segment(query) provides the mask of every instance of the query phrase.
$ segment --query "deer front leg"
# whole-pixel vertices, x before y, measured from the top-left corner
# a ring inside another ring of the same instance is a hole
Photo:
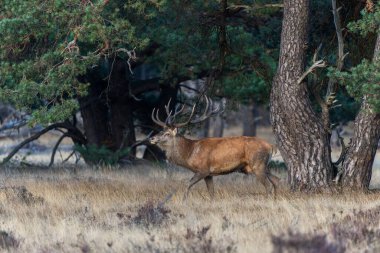
[[[201,180],[208,176],[207,174],[196,173],[191,179],[188,187],[184,195],[184,199],[185,201],[188,197],[189,192],[192,186],[194,185]]]
[[[212,176],[208,176],[204,178],[204,179],[206,183],[207,188],[211,198],[212,200],[214,197],[214,189],[213,178]]]

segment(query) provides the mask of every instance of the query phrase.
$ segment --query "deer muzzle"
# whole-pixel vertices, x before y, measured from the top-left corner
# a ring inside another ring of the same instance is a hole
[[[158,138],[154,136],[154,137],[149,138],[149,143],[154,145],[158,143]]]

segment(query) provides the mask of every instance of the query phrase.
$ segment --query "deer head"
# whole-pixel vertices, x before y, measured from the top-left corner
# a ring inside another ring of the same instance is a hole
[[[206,103],[204,111],[202,115],[198,117],[195,116],[195,111],[197,103],[193,105],[191,110],[190,115],[187,120],[181,123],[176,123],[175,120],[177,116],[183,114],[185,108],[185,104],[181,105],[183,106],[177,105],[174,110],[175,111],[170,110],[170,105],[171,99],[166,106],[165,104],[166,117],[165,121],[159,120],[159,110],[153,109],[151,117],[154,122],[159,126],[163,127],[163,131],[149,139],[151,144],[156,144],[163,149],[167,146],[171,146],[172,143],[178,135],[178,129],[187,126],[187,125],[199,123],[221,112],[224,108],[220,106],[215,107],[212,100],[206,96],[204,96],[205,103]]]

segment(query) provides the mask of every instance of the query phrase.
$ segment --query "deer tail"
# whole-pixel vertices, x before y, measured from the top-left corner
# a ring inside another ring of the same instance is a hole
[[[277,151],[277,147],[274,145],[272,145],[271,148],[271,154],[270,152],[269,157],[267,163],[267,167],[269,167],[269,165],[273,156]]]
[[[272,158],[274,154],[278,152],[278,149],[276,145],[272,145],[272,151],[271,156]]]

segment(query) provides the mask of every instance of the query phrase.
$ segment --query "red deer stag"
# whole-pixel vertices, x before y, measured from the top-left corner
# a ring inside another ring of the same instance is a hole
[[[175,117],[181,114],[184,110],[184,106],[175,108],[174,112],[169,110],[170,102],[165,106],[167,117],[165,122],[161,121],[158,116],[158,109],[152,111],[152,119],[155,123],[163,128],[162,132],[149,139],[150,143],[158,145],[166,154],[168,160],[177,165],[187,168],[195,173],[190,182],[184,197],[186,199],[192,186],[204,178],[211,197],[215,196],[214,195],[213,176],[228,174],[236,171],[247,174],[255,174],[256,178],[265,186],[267,192],[270,192],[270,184],[272,184],[274,189],[274,194],[276,194],[276,187],[279,179],[270,173],[267,166],[270,160],[274,147],[267,142],[256,137],[244,137],[205,138],[197,140],[192,140],[178,134],[178,129],[187,125],[198,123],[220,112],[220,107],[213,109],[212,101],[209,98],[205,97],[206,106],[203,115],[197,118],[193,119],[196,103],[192,108],[191,114],[187,121],[183,123],[174,123]]]

